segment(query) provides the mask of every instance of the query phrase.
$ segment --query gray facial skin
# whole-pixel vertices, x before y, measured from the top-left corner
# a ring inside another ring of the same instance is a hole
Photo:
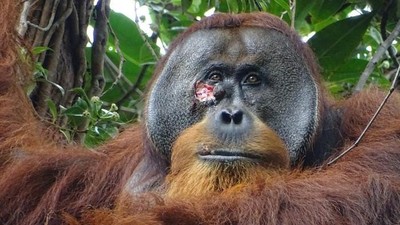
[[[207,116],[211,116],[224,107],[239,108],[251,113],[277,132],[287,146],[292,163],[303,154],[314,134],[317,126],[318,116],[318,88],[304,61],[295,49],[287,36],[277,31],[258,28],[246,27],[242,28],[199,30],[192,34],[172,52],[159,77],[153,85],[153,90],[148,98],[146,125],[150,139],[156,149],[166,155],[170,157],[171,147],[177,136],[185,129]],[[221,75],[222,80],[212,84],[224,90],[224,96],[212,104],[196,108],[195,89],[196,81],[209,82],[211,74],[216,72]],[[253,73],[260,79],[257,84],[248,85],[246,79]],[[251,125],[247,129],[251,129]]]

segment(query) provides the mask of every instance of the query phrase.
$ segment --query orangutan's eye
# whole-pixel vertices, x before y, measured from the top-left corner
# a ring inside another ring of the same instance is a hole
[[[259,84],[261,83],[261,79],[259,75],[256,73],[250,73],[250,74],[246,76],[243,82],[243,84],[248,85],[254,85]]]
[[[223,80],[223,76],[221,72],[219,71],[213,71],[209,74],[208,79],[209,80],[213,82],[219,82]]]

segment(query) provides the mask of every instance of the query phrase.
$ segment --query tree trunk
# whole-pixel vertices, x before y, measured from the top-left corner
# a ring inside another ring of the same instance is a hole
[[[58,114],[60,113],[60,106],[67,108],[71,106],[77,98],[76,93],[70,90],[77,88],[84,88],[89,97],[101,94],[104,86],[103,70],[104,56],[104,49],[107,42],[107,28],[110,0],[99,0],[96,7],[94,7],[94,0],[29,0],[24,3],[24,9],[21,18],[21,27],[18,29],[22,37],[33,49],[44,49],[34,56],[37,68],[42,68],[45,70],[36,70],[46,72],[36,72],[35,77],[36,85],[30,94],[33,104],[39,116],[48,119],[49,115],[49,109],[48,100],[50,99],[57,106]],[[95,41],[93,42],[96,57],[92,57],[91,65],[90,67],[97,72],[91,77],[92,72],[88,70],[88,63],[86,52],[86,46],[88,42],[87,29],[92,18],[92,14],[96,15],[94,24],[95,30]],[[59,117],[56,122],[58,126],[63,127],[66,125],[66,117]],[[79,130],[85,130],[87,123],[84,122]],[[75,137],[79,142],[83,137]]]

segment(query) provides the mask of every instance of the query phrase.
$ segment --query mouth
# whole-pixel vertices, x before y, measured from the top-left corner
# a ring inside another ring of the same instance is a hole
[[[206,161],[228,162],[237,161],[256,161],[260,159],[260,156],[237,149],[218,149],[214,150],[202,149],[197,153],[199,158]]]

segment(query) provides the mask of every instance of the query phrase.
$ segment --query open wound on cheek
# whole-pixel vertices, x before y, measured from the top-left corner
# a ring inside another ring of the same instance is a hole
[[[195,98],[200,102],[213,101],[215,100],[214,91],[215,86],[204,83],[205,82],[197,81],[195,85]]]

